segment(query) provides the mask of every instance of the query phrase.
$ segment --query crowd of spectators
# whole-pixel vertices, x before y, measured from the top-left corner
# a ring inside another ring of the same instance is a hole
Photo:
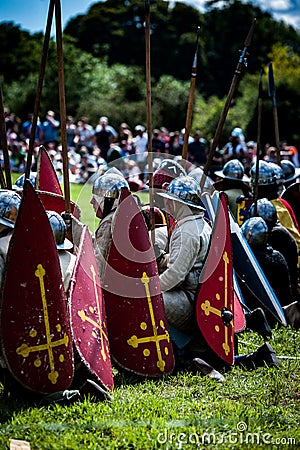
[[[110,125],[107,116],[101,116],[96,126],[91,125],[87,117],[82,117],[76,122],[72,116],[67,116],[66,127],[70,174],[70,182],[84,183],[96,172],[106,171],[107,165],[114,161],[127,178],[134,180],[142,187],[146,187],[147,169],[148,132],[143,124],[136,124],[132,128],[125,122],[121,123],[117,129]],[[23,173],[25,168],[33,118],[33,114],[29,113],[27,119],[23,122],[6,108],[4,112],[10,161],[11,171]],[[247,175],[256,158],[256,143],[252,140],[246,142],[243,132],[240,128],[234,128],[224,148],[217,148],[214,154],[210,171],[210,175],[214,180],[214,172],[221,169],[229,159],[240,159]],[[36,169],[36,156],[38,149],[42,144],[47,150],[60,179],[62,175],[62,158],[60,138],[60,122],[53,111],[49,110],[45,116],[44,122],[38,119],[34,145],[33,165],[32,170]],[[152,150],[155,154],[154,159],[154,168],[167,154],[177,160],[181,158],[184,142],[184,129],[180,130],[170,131],[165,127],[152,129]],[[202,167],[206,164],[210,144],[202,135],[200,130],[196,130],[188,139],[187,159],[191,164]],[[295,166],[299,168],[299,161],[298,152],[295,146],[289,146],[286,142],[282,142],[280,150],[281,158],[291,160]],[[262,150],[264,160],[276,162],[276,148],[267,143]],[[3,154],[0,150],[1,162],[3,166]]]

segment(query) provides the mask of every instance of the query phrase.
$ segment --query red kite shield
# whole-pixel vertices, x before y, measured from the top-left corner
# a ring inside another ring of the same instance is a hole
[[[174,366],[174,357],[166,320],[157,267],[153,250],[144,219],[132,195],[125,189],[122,193],[120,204],[116,212],[112,237],[112,242],[109,253],[104,278],[103,287],[108,326],[111,355],[120,366],[139,375],[155,377],[170,373]]]
[[[63,196],[49,192],[43,191],[37,191],[37,193],[43,205],[45,210],[50,210],[55,211],[60,214],[65,211],[65,200]],[[81,215],[80,209],[78,205],[71,201],[70,204],[70,212],[78,219],[80,219],[80,213]]]
[[[43,146],[40,146],[39,151],[37,158],[37,172],[36,185],[36,189],[43,191],[51,192],[59,195],[63,195],[61,187],[59,183],[57,175],[51,160],[47,151]]]
[[[207,258],[201,273],[201,286],[196,305],[196,312],[198,325],[202,333],[208,344],[214,352],[228,364],[232,365],[234,360],[234,345],[233,334],[234,336],[233,317],[233,277],[232,256],[229,220],[225,195],[222,191],[219,195],[219,202],[214,222],[211,244]]]
[[[8,254],[2,297],[1,319],[2,349],[6,363],[12,375],[25,387],[35,392],[45,394],[67,389],[71,384],[74,373],[72,342],[70,324],[58,255],[52,229],[43,207],[30,183],[26,181],[24,185],[24,192]]]
[[[73,274],[69,297],[69,302],[71,306],[71,325],[75,345],[82,359],[91,372],[109,389],[113,388],[113,380],[106,321],[106,315],[99,274],[91,237],[87,227],[83,226],[76,263]]]
[[[234,332],[237,333],[244,331],[246,326],[246,321],[244,312],[240,301],[238,296],[235,289],[234,291],[234,320],[233,318],[234,326]]]

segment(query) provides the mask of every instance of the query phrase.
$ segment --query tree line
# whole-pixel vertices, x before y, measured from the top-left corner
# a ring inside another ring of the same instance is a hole
[[[273,61],[278,103],[278,117],[281,138],[300,146],[300,132],[297,128],[300,89],[299,82],[300,35],[298,31],[281,21],[275,21],[270,14],[253,5],[236,0],[225,1],[220,9],[216,0],[207,2],[205,12],[201,13],[191,6],[179,2],[173,3],[162,0],[153,1],[151,3],[151,35],[152,121],[154,127],[164,126],[173,131],[184,127],[188,100],[191,68],[195,50],[196,30],[200,26],[197,81],[192,129],[199,129],[208,140],[213,137],[245,38],[254,18],[257,20],[248,59],[248,65],[241,79],[225,125],[221,144],[227,141],[231,129],[237,126],[242,127],[247,137],[255,140],[257,127],[257,104],[259,69],[264,67],[264,85],[262,141],[274,144],[272,105],[267,93],[266,69],[269,61]],[[146,124],[145,81],[145,22],[144,0],[107,0],[92,5],[86,14],[77,16],[69,21],[64,30],[64,58],[67,113],[77,118],[83,115],[87,116],[92,124],[96,124],[100,115],[108,115],[113,126],[125,121],[133,127],[137,123]],[[43,33],[30,33],[11,22],[2,22],[0,26],[0,74],[5,104],[23,120],[33,109],[43,42]],[[59,112],[56,43],[51,39],[40,111],[42,117],[49,108]]]

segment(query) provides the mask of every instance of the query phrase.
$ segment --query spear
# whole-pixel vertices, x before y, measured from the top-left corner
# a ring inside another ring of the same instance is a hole
[[[227,98],[215,133],[204,169],[204,173],[201,180],[200,185],[202,190],[211,165],[215,151],[217,147],[223,128],[230,106],[232,99],[240,78],[244,67],[247,67],[247,59],[248,53],[247,51],[251,44],[252,38],[253,36],[256,19],[254,19],[244,43],[244,48],[241,53],[231,84]]]
[[[0,164],[0,185],[2,189],[5,189],[6,187],[6,185],[3,173],[2,167]]]
[[[32,158],[36,132],[38,115],[42,91],[43,82],[44,78],[47,58],[49,45],[52,22],[53,18],[54,6],[54,0],[50,0],[47,21],[45,34],[42,54],[39,77],[36,96],[34,107],[33,118],[30,136],[25,173],[25,178],[30,178],[30,170],[32,163]]]
[[[280,148],[279,131],[278,120],[277,105],[276,96],[276,91],[272,63],[271,61],[268,65],[268,92],[270,97],[271,97],[273,105],[273,115],[274,121],[275,139],[276,145],[277,163],[280,167],[281,165]]]
[[[155,239],[155,216],[154,212],[153,181],[153,164],[152,141],[152,121],[151,98],[151,75],[150,52],[150,0],[145,0],[145,30],[146,52],[146,93],[147,115],[148,144],[148,166],[149,188],[150,217],[151,229],[151,240],[154,245]]]
[[[56,29],[57,51],[58,66],[59,88],[60,117],[61,123],[61,138],[62,146],[63,168],[64,191],[65,201],[65,211],[68,216],[70,213],[70,192],[69,179],[68,156],[67,136],[66,131],[66,113],[65,96],[64,73],[62,38],[61,15],[61,7],[60,0],[55,0],[55,9]]]
[[[182,153],[182,165],[185,169],[185,162],[187,157],[188,145],[188,141],[190,133],[192,118],[194,99],[195,87],[196,83],[197,69],[198,47],[199,43],[199,34],[200,26],[198,26],[197,31],[196,48],[192,65],[191,76],[189,96],[185,128],[184,141]]]
[[[259,167],[260,150],[261,144],[261,128],[262,106],[262,77],[263,71],[261,68],[260,73],[259,85],[258,100],[258,116],[257,135],[257,139],[256,160],[255,183],[254,188],[254,215],[257,216],[257,211],[258,189]]]
[[[8,187],[6,188],[10,189],[12,188],[11,180],[10,167],[10,163],[7,143],[6,124],[5,125],[4,107],[2,89],[1,85],[0,88],[0,117],[1,129],[2,143],[2,147],[4,159],[4,164],[6,183],[5,182],[1,165],[0,176],[0,183],[2,188]]]

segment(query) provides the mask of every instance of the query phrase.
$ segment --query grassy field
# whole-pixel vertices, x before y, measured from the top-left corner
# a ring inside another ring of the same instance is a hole
[[[48,406],[35,405],[31,402],[19,402],[5,398],[0,383],[0,449],[9,449],[9,438],[28,440],[32,449],[54,450],[85,449],[134,449],[138,450],[157,449],[267,449],[300,448],[300,362],[299,357],[300,333],[288,328],[279,328],[274,331],[271,343],[278,355],[282,356],[281,365],[272,369],[265,367],[251,372],[235,367],[224,374],[227,382],[221,383],[187,372],[182,372],[155,380],[139,379],[133,375],[122,372],[114,368],[115,388],[113,394],[114,402],[100,402],[90,397],[67,406],[56,404]],[[95,227],[93,212],[88,209],[89,205],[91,186],[71,186],[71,198],[78,203],[82,210],[82,221],[88,224],[91,228]],[[254,333],[242,333],[241,338],[240,353],[249,353],[262,344],[262,340]]]
[[[101,403],[92,398],[66,406],[57,405],[43,406],[16,402],[0,396],[1,419],[0,430],[0,449],[8,448],[9,438],[22,439],[29,441],[32,449],[146,449],[259,449],[300,448],[299,412],[300,390],[300,364],[298,359],[282,359],[282,367],[268,368],[261,368],[254,371],[246,371],[239,368],[234,368],[225,374],[226,382],[221,384],[215,381],[185,372],[180,373],[157,380],[138,380],[132,375],[121,373],[115,368],[115,380],[114,401]],[[299,357],[300,334],[289,329],[275,330],[272,343],[278,355]],[[244,333],[242,338],[247,344],[242,345],[246,351],[252,351],[260,342],[254,334]]]

